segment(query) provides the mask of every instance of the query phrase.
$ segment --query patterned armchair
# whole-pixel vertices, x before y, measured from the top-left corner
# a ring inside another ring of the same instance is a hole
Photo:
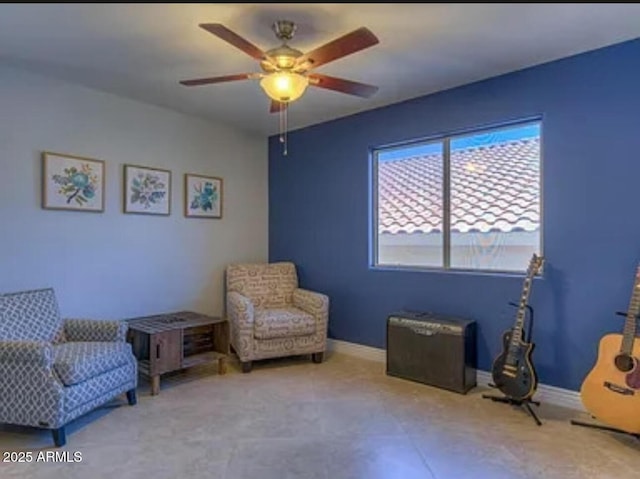
[[[39,427],[52,430],[54,442],[59,447],[66,443],[65,424],[126,391],[130,405],[136,404],[137,363],[125,338],[127,327],[125,322],[61,318],[53,289],[45,289],[0,295],[0,423]]]
[[[298,288],[298,280],[295,264],[288,262],[266,264],[240,264],[228,265],[226,273],[226,290],[227,312],[231,329],[231,344],[241,362],[243,372],[250,372],[253,360],[285,356],[311,354],[314,362],[321,363],[326,346],[329,300],[326,295]]]

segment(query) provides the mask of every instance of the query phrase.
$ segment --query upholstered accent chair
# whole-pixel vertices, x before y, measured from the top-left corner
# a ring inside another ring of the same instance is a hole
[[[311,354],[314,363],[321,363],[326,346],[328,319],[329,299],[326,295],[299,288],[296,266],[289,261],[265,264],[232,264],[226,268],[226,303],[231,332],[231,345],[240,359],[243,372],[249,373],[252,368],[252,361],[269,358]]]
[[[84,319],[61,319],[53,288],[0,295],[0,423],[38,427],[52,430],[55,445],[59,447],[66,443],[65,424],[125,392],[130,405],[136,404],[137,364],[130,345],[126,341],[127,324],[123,321],[100,321]]]

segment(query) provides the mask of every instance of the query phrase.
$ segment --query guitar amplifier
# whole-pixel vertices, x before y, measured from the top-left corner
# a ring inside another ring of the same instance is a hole
[[[472,320],[450,317],[428,312],[403,312],[390,315],[387,319],[387,352],[386,371],[388,375],[410,380],[464,394],[476,385],[476,323]]]

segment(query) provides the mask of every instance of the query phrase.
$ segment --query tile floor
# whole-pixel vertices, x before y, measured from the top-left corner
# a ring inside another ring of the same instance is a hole
[[[257,363],[252,374],[242,374],[234,363],[226,376],[218,376],[213,368],[201,367],[164,378],[160,396],[150,397],[147,382],[141,382],[138,406],[129,408],[121,399],[72,423],[68,428],[68,444],[63,450],[82,453],[82,463],[0,464],[0,478],[175,479],[321,479],[564,478],[640,478],[640,443],[621,435],[571,426],[570,418],[588,419],[579,413],[543,404],[539,411],[544,425],[538,428],[523,410],[482,399],[479,387],[465,396],[384,375],[383,365],[335,353],[319,366],[301,357]],[[30,451],[53,450],[49,433],[4,425],[0,429],[0,451]]]

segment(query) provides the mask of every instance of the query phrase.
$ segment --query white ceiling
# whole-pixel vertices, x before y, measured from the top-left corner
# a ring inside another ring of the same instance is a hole
[[[640,37],[640,4],[225,4],[1,4],[0,9],[0,62],[229,124],[261,135],[278,132],[277,116],[268,113],[269,101],[255,80],[188,88],[178,84],[179,80],[236,73],[259,71],[257,61],[198,27],[199,23],[220,22],[265,50],[279,44],[269,26],[277,19],[292,19],[299,25],[291,45],[305,52],[364,25],[380,38],[380,44],[318,68],[317,72],[377,85],[381,89],[369,100],[311,87],[290,109],[289,126],[293,129],[362,111],[619,42]]]

